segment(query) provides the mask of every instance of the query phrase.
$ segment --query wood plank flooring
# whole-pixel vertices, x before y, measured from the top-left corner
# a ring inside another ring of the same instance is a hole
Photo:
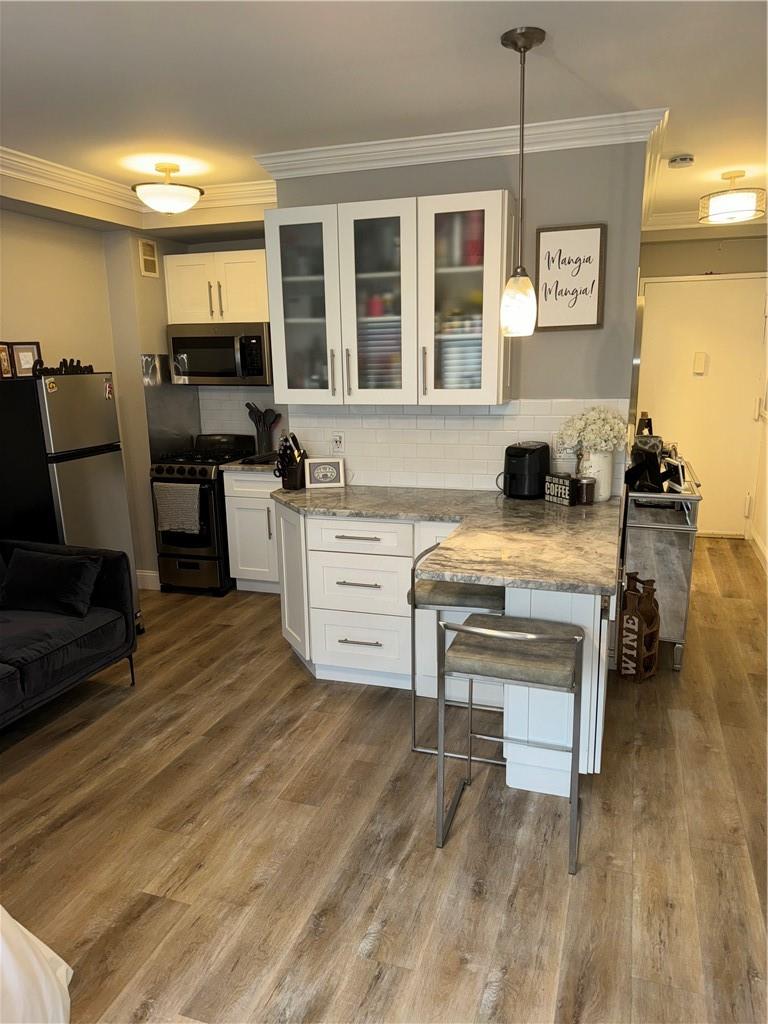
[[[0,735],[2,901],[17,918],[73,965],[74,1022],[454,1022],[736,1022],[765,1020],[766,799],[765,576],[746,542],[701,539],[697,548],[688,648],[682,673],[664,670],[642,686],[610,681],[603,774],[584,779],[584,821],[579,874],[567,876],[567,804],[560,799],[507,790],[499,769],[480,769],[465,795],[446,848],[436,851],[433,838],[434,759],[409,752],[409,697],[400,691],[312,681],[281,639],[277,597],[234,593],[221,600],[146,592],[142,600],[148,629],[137,656],[138,688],[129,690],[127,664],[113,668]]]

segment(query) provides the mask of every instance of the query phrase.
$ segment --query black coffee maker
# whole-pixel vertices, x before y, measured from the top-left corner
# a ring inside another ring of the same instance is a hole
[[[550,469],[550,453],[549,444],[533,441],[513,444],[506,447],[503,477],[503,493],[507,498],[530,499],[540,499],[544,497],[546,476]]]

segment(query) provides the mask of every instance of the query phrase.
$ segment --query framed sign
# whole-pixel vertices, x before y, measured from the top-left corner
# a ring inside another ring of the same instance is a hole
[[[305,464],[305,479],[307,488],[328,488],[345,486],[344,458],[307,458]]]
[[[13,365],[14,375],[17,377],[31,377],[33,374],[33,366],[35,361],[41,358],[40,344],[37,342],[13,342],[9,344]]]
[[[10,346],[5,343],[0,343],[0,379],[13,379],[14,373]]]
[[[537,248],[536,259],[538,312],[537,317],[537,330],[560,330],[603,327],[606,224],[593,224],[580,226],[543,228],[537,229]]]

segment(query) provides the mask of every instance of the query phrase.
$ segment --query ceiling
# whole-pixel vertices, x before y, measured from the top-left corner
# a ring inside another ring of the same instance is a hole
[[[145,164],[163,155],[193,158],[200,163],[184,166],[187,178],[202,185],[248,181],[268,176],[253,157],[273,151],[516,124],[517,58],[497,43],[502,31],[519,24],[539,24],[549,32],[545,43],[529,60],[527,119],[538,121],[659,107],[671,110],[662,155],[691,151],[697,159],[692,169],[671,171],[663,163],[658,176],[653,213],[667,214],[695,208],[699,194],[719,187],[721,171],[734,167],[747,169],[749,183],[764,183],[766,136],[766,5],[761,2],[481,2],[174,2],[4,2],[1,7],[1,145],[126,184],[146,176],[130,158],[143,155]]]

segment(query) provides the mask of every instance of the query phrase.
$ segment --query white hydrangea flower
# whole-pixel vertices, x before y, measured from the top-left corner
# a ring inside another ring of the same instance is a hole
[[[580,454],[587,452],[601,452],[612,451],[623,446],[626,440],[627,423],[616,410],[601,406],[594,406],[569,418],[564,424],[557,436],[557,446],[560,451],[568,451]]]

